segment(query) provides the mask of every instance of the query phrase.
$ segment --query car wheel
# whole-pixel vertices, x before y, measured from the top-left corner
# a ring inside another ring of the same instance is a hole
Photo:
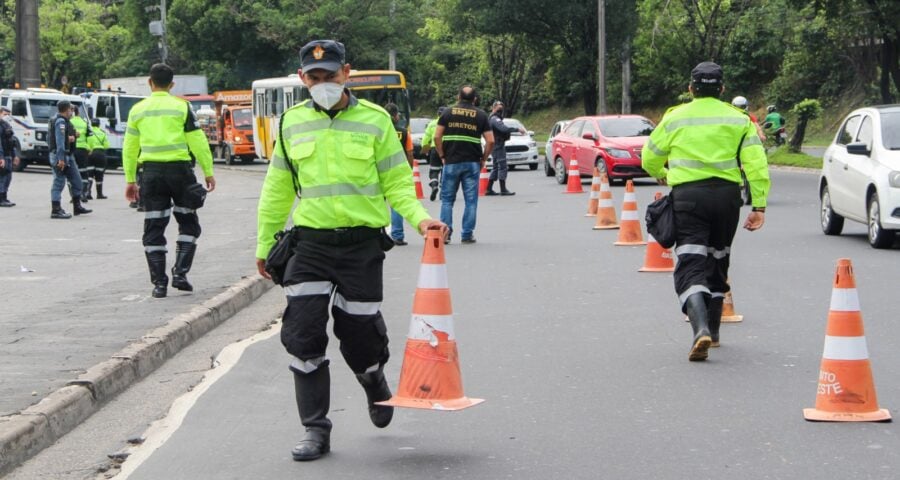
[[[567,183],[568,177],[565,164],[561,157],[557,157],[555,160],[555,173],[556,179],[559,184],[563,185]]]
[[[891,247],[894,240],[894,231],[883,229],[880,223],[880,205],[877,193],[873,193],[869,201],[868,212],[868,236],[870,245],[877,249],[882,249]]]
[[[823,232],[827,235],[840,235],[844,224],[844,218],[833,210],[831,203],[829,190],[827,185],[823,186],[820,198],[820,203],[821,225]]]
[[[536,163],[531,163],[533,164],[529,164],[529,169],[532,171],[537,170],[538,166],[538,164]]]
[[[599,171],[600,176],[606,175],[609,180],[609,176],[607,166],[605,162],[602,158],[597,158],[595,161],[595,166]]]
[[[226,146],[223,150],[223,155],[226,165],[233,165],[235,160],[230,147]]]
[[[554,169],[551,165],[549,160],[545,158],[544,165],[544,170],[545,174],[547,177],[551,177],[555,176],[555,172],[556,173]]]

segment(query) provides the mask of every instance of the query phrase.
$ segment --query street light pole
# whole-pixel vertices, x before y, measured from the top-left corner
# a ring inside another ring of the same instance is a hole
[[[598,114],[607,114],[606,88],[606,43],[605,20],[605,0],[598,0]]]
[[[166,0],[160,0],[160,10],[162,29],[162,34],[160,38],[161,46],[161,57],[162,63],[167,64],[168,53],[168,49],[166,41],[167,26],[166,25]]]
[[[39,38],[38,0],[16,0],[16,9],[15,81],[20,88],[41,87],[41,78]]]

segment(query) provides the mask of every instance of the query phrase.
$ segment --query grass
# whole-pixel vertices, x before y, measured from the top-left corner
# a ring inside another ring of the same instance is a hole
[[[806,168],[821,169],[823,161],[822,158],[811,156],[804,153],[794,153],[789,151],[788,147],[784,146],[775,150],[768,155],[768,163],[772,165],[792,166]]]

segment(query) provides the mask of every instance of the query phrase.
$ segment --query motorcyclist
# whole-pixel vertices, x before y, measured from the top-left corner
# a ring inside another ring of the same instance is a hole
[[[757,118],[754,114],[749,111],[749,102],[745,97],[741,96],[736,96],[731,101],[732,105],[744,111],[750,118],[756,128],[759,137],[762,142],[765,142],[766,138],[762,128],[760,126]]]
[[[768,135],[773,136],[777,145],[780,145],[784,143],[783,133],[786,122],[785,118],[779,113],[776,110],[776,105],[769,105],[767,108],[767,115],[763,122],[763,128]]]

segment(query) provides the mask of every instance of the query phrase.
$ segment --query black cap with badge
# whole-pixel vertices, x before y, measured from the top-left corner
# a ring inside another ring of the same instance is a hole
[[[712,87],[717,87],[722,85],[723,81],[723,70],[719,65],[713,62],[702,62],[695,67],[691,72],[691,81],[695,86]]]
[[[299,53],[301,61],[301,70],[304,74],[311,70],[322,69],[334,72],[342,68],[346,62],[345,53],[345,48],[342,43],[332,40],[314,40],[302,47]]]

